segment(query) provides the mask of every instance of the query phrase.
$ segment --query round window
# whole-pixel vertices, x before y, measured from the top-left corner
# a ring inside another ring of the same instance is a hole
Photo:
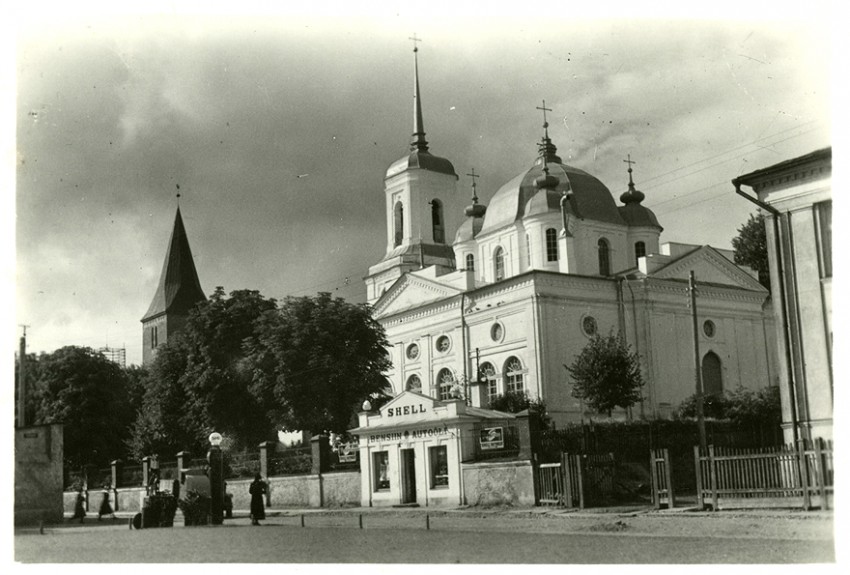
[[[494,341],[501,341],[504,334],[503,328],[501,324],[497,323],[491,327],[491,339]]]
[[[408,346],[406,353],[408,359],[413,360],[417,359],[419,355],[419,349],[418,345],[414,343]]]
[[[716,332],[716,327],[713,321],[709,320],[706,320],[703,325],[703,330],[705,335],[710,338],[714,336]]]
[[[582,320],[582,331],[588,336],[592,336],[596,334],[598,330],[597,320],[592,316],[587,315]]]
[[[449,337],[444,335],[439,337],[436,342],[436,347],[439,352],[446,352],[450,350],[451,344]]]

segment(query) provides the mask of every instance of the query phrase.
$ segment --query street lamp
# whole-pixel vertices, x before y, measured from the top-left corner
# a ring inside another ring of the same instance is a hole
[[[220,433],[214,432],[209,435],[209,441],[211,445],[208,455],[210,488],[210,511],[212,524],[219,525],[223,523],[223,473],[222,454],[220,446],[222,442],[223,438]]]

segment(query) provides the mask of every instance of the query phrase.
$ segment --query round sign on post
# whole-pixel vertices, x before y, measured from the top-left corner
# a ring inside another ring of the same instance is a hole
[[[214,432],[210,434],[209,438],[208,438],[211,445],[214,446],[219,447],[222,442],[223,438],[221,434],[217,432]]]

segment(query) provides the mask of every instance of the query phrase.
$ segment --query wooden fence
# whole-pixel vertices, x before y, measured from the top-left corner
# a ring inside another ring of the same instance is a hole
[[[615,463],[613,454],[573,454],[563,453],[559,463],[544,463],[537,466],[538,484],[538,500],[541,505],[554,505],[583,508],[601,504],[612,496],[614,491]]]
[[[651,492],[653,504],[657,510],[663,506],[669,509],[675,508],[675,499],[672,474],[672,467],[668,448],[651,450],[650,457]]]
[[[802,499],[802,507],[807,510],[813,507],[813,497],[817,498],[821,509],[829,509],[829,500],[834,491],[833,442],[817,439],[793,445],[765,448],[737,449],[709,446],[706,453],[701,453],[698,446],[693,447],[696,470],[698,505],[704,509],[708,503],[715,510],[719,509],[721,500],[747,500],[754,499],[771,500],[775,504],[787,504],[790,497]]]

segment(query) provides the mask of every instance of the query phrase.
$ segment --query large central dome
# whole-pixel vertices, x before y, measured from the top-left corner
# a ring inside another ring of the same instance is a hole
[[[544,175],[544,158],[540,156],[532,167],[514,178],[500,188],[490,201],[481,234],[484,234],[507,226],[522,218],[560,209],[560,200],[564,192],[572,191],[572,198],[568,204],[572,215],[580,218],[622,225],[626,225],[609,190],[600,180],[584,171],[562,163],[560,158],[554,154],[554,146],[550,145],[545,151],[549,175],[559,179],[555,187],[541,187],[535,184],[537,179]]]

